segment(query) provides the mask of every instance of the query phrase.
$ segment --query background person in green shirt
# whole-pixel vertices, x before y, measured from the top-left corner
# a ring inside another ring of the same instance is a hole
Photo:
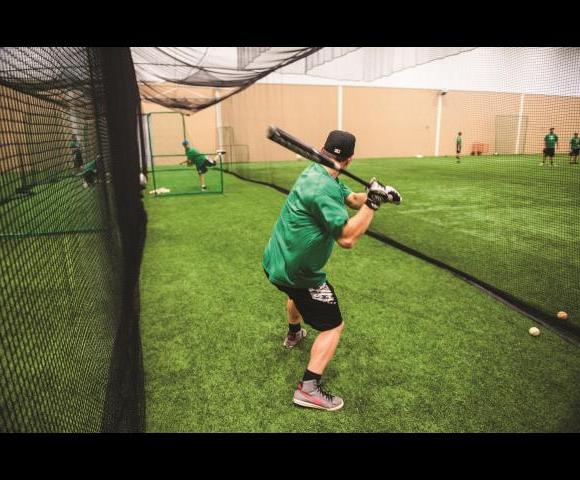
[[[545,165],[546,157],[550,157],[550,165],[554,166],[553,160],[555,155],[555,151],[557,146],[558,140],[558,136],[554,133],[554,129],[553,127],[549,129],[549,133],[544,137],[544,141],[545,147],[543,151],[543,158],[541,166]]]
[[[580,154],[580,138],[578,135],[578,133],[574,133],[574,136],[571,138],[570,143],[570,164],[577,164],[578,155]]]
[[[200,185],[202,190],[207,190],[205,182],[205,177],[204,175],[207,171],[207,166],[214,166],[218,163],[216,161],[211,159],[205,155],[201,153],[194,148],[190,146],[188,141],[184,140],[182,144],[184,146],[187,159],[186,162],[188,166],[195,165],[200,181]]]
[[[342,399],[323,390],[320,380],[337,347],[343,328],[343,321],[334,289],[322,269],[331,255],[335,241],[343,248],[352,248],[369,227],[375,213],[384,202],[400,203],[401,197],[395,189],[381,184],[373,178],[366,193],[354,193],[337,179],[340,172],[313,162],[299,176],[287,198],[264,252],[262,265],[269,281],[288,296],[286,304],[289,328],[283,345],[292,349],[307,333],[301,326],[301,318],[320,333],[312,345],[310,359],[302,380],[294,393],[293,402],[301,406],[333,411],[341,408],[344,403]],[[352,161],[356,139],[351,133],[336,130],[329,133],[322,152],[334,160],[337,167],[347,168]],[[350,219],[345,204],[359,211]]]
[[[460,155],[462,148],[462,132],[458,132],[458,134],[456,138],[456,155],[457,163],[460,163]]]

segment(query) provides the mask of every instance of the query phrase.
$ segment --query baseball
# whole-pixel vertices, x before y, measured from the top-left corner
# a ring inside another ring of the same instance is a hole
[[[561,320],[566,320],[568,318],[568,314],[567,313],[563,311],[559,311],[557,314],[557,318]]]
[[[536,327],[531,327],[529,330],[529,334],[533,336],[539,336],[540,334],[540,330]]]

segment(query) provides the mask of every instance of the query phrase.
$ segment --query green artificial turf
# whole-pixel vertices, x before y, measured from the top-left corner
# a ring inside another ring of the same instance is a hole
[[[54,177],[54,181],[31,186],[29,195],[14,195],[6,196],[0,204],[0,238],[6,238],[79,232],[99,232],[105,228],[106,220],[103,216],[102,201],[102,184],[98,183],[93,187],[83,188],[83,179],[70,169]],[[4,187],[8,184],[3,177],[2,182]]]
[[[51,432],[92,432],[101,431],[110,379],[110,366],[120,302],[118,245],[108,230],[102,183],[88,189],[83,187],[81,178],[69,171],[52,182],[35,185],[30,196],[9,198],[0,207],[0,252],[3,271],[0,281],[2,303],[0,329],[0,409],[0,431]]]
[[[106,397],[109,386],[111,354],[116,334],[115,328],[120,294],[115,287],[120,283],[111,270],[111,244],[99,233],[84,233],[73,235],[31,236],[0,239],[0,250],[5,274],[0,278],[3,320],[0,324],[0,408],[4,413],[0,417],[0,431],[47,432],[97,432],[101,430]]]
[[[262,252],[286,197],[273,189],[225,176],[225,194],[146,198],[149,226],[141,279],[141,325],[146,385],[147,431],[157,432],[580,432],[580,350],[544,327],[539,338],[527,334],[534,322],[442,269],[364,236],[352,251],[336,248],[326,269],[340,299],[346,326],[340,345],[323,378],[331,391],[345,398],[345,407],[337,413],[309,410],[291,405],[292,394],[306,366],[315,331],[307,327],[309,335],[295,350],[285,350],[282,343],[287,328],[283,295],[266,281],[261,265]],[[395,225],[432,197],[432,209],[444,195],[444,185],[432,192],[413,189],[402,172],[391,182],[400,188],[410,205],[406,211],[390,205],[380,209],[374,225]],[[361,161],[357,172],[367,175]]]
[[[202,192],[199,176],[194,166],[179,166],[156,166],[149,182],[150,190],[162,188],[166,188],[171,191],[160,195],[167,196],[186,194],[194,194],[221,193],[223,190],[222,173],[219,168],[210,167],[204,175],[205,182],[207,190]]]
[[[580,165],[569,165],[567,155],[556,157],[557,167],[539,166],[541,156],[490,155],[463,157],[459,164],[454,157],[401,158],[381,159],[355,159],[349,169],[366,180],[376,175],[382,182],[396,187],[403,196],[403,203],[388,215],[379,215],[372,225],[373,229],[512,295],[521,301],[553,317],[561,310],[569,313],[568,321],[580,326]],[[232,170],[246,177],[275,184],[290,189],[299,173],[306,165],[305,161],[252,163],[231,165]],[[345,183],[360,191],[362,187],[344,176]]]

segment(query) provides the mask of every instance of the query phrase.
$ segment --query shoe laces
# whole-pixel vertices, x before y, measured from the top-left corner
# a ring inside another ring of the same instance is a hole
[[[332,401],[334,397],[335,396],[331,394],[327,391],[323,389],[323,386],[320,382],[317,386],[318,391],[326,398],[330,401]]]

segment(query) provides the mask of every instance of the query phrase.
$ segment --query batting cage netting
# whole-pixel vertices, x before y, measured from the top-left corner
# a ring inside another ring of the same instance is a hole
[[[0,49],[0,281],[1,320],[0,325],[0,432],[106,432],[143,431],[144,427],[143,373],[139,329],[139,270],[144,243],[146,219],[139,184],[139,96],[129,48],[84,48],[9,47]]]
[[[131,51],[143,100],[155,103],[174,110],[182,110],[187,113],[197,112],[237,94],[273,72],[301,61],[322,48],[320,47],[133,47]],[[187,86],[202,87],[193,90]],[[214,87],[219,87],[221,91],[215,92]]]
[[[239,176],[289,190],[308,162],[266,139],[266,128],[272,123],[317,148],[321,148],[329,131],[336,129],[348,130],[357,136],[355,159],[350,168],[353,173],[368,179],[375,176],[384,183],[395,186],[405,198],[401,206],[381,209],[370,228],[375,236],[459,274],[576,342],[580,342],[580,167],[578,163],[580,123],[580,48],[482,48],[426,49],[418,48],[325,48],[287,68],[275,73],[220,105],[215,142],[227,150],[225,169]],[[238,56],[265,55],[262,47],[252,52],[245,49]],[[569,313],[568,321],[557,320],[559,310]],[[361,187],[345,177],[344,182],[360,192]]]

